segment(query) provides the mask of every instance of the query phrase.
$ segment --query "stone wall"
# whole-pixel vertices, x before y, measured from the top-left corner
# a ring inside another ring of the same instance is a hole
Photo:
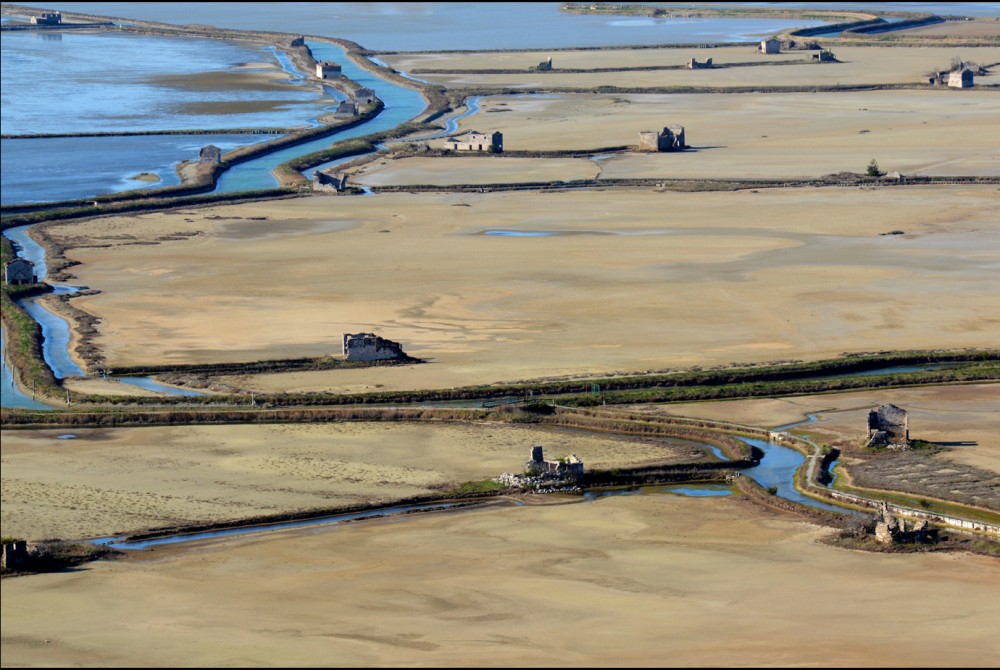
[[[409,357],[403,352],[401,345],[397,342],[381,338],[373,333],[360,333],[356,334],[343,334],[343,353],[347,361],[405,360]]]

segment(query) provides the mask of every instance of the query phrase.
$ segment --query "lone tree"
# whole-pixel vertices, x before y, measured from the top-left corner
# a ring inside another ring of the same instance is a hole
[[[868,165],[866,172],[866,176],[871,177],[879,177],[883,174],[880,170],[877,161],[873,158]]]

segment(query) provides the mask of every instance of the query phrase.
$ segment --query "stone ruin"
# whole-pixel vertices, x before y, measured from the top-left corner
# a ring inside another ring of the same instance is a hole
[[[584,463],[574,454],[560,460],[545,460],[543,453],[543,446],[532,446],[530,458],[526,463],[525,469],[529,475],[538,476],[549,476],[559,479],[565,479],[578,480],[584,475]]]
[[[27,566],[29,556],[26,541],[19,540],[8,542],[4,542],[2,546],[2,554],[0,554],[0,568],[5,571],[9,571],[19,570]]]
[[[948,78],[948,86],[955,88],[971,88],[974,84],[974,73],[971,69],[965,68],[960,70],[951,72]]]
[[[373,333],[364,333],[352,334],[344,333],[343,338],[343,357],[348,361],[408,360],[410,358],[402,349],[401,345],[397,342],[381,338]]]
[[[923,520],[911,522],[909,530],[904,519],[892,515],[886,502],[882,501],[879,506],[879,511],[875,517],[873,530],[876,541],[883,544],[908,543],[927,543],[936,540],[937,529],[930,529],[927,521]]]
[[[548,57],[546,61],[541,61],[538,65],[528,68],[533,71],[552,71],[553,67],[552,62],[552,58]]]
[[[639,131],[639,151],[648,152],[662,152],[679,151],[687,148],[684,127],[679,125],[670,125],[659,132],[652,130]]]
[[[300,36],[292,39],[289,43],[289,47],[301,47],[306,46],[306,44],[304,36]]]
[[[695,58],[691,58],[688,63],[688,69],[709,69],[714,67],[712,58],[707,58],[704,62],[700,62]]]
[[[39,282],[35,270],[35,265],[33,261],[18,257],[4,263],[4,280],[10,285],[20,285],[33,284]]]
[[[811,62],[839,62],[833,53],[833,52],[828,49],[824,49],[816,53],[811,54],[810,59]]]
[[[360,104],[366,105],[374,103],[376,99],[376,95],[374,89],[363,87],[354,92],[354,99]]]
[[[220,148],[214,145],[208,145],[200,149],[199,154],[199,162],[208,165],[219,165],[222,160],[222,152]]]
[[[313,174],[312,190],[320,192],[324,192],[341,193],[346,191],[348,175],[339,172],[329,173],[317,170]]]
[[[340,101],[334,113],[335,117],[342,118],[350,118],[358,115],[358,106],[356,102],[351,99]]]
[[[780,53],[782,44],[780,40],[771,38],[771,39],[762,40],[758,47],[758,52],[765,54],[776,54]]]
[[[892,404],[884,404],[868,412],[868,441],[866,446],[870,447],[889,446],[907,448],[909,440],[908,413],[904,410]]]
[[[502,153],[503,149],[503,134],[497,130],[491,133],[472,130],[465,136],[464,141],[456,137],[449,137],[445,142],[445,148],[454,151],[470,151]]]

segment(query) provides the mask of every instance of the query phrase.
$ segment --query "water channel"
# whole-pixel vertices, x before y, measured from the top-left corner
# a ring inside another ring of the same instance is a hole
[[[421,113],[427,106],[418,92],[385,81],[351,63],[339,47],[325,42],[310,41],[309,45],[317,60],[334,60],[342,65],[344,75],[363,86],[373,89],[386,106],[383,112],[370,122],[328,137],[259,158],[236,166],[222,175],[216,190],[226,192],[271,188],[277,183],[271,172],[279,164],[297,156],[327,148],[331,143],[393,128]],[[799,452],[773,442],[742,438],[766,453],[760,465],[745,472],[765,487],[777,487],[777,495],[808,505],[840,512],[845,510],[806,497],[796,491],[791,484],[795,470],[806,460]],[[427,508],[450,509],[449,504],[429,503],[421,506],[404,506],[318,519],[208,532],[125,544],[118,538],[102,538],[95,541],[112,546],[140,549],[163,544],[313,525],[341,523],[360,519],[407,513]],[[66,350],[69,330],[64,321],[28,298],[22,304],[41,324],[46,336],[46,360],[58,378],[82,374],[82,370],[70,359]],[[701,496],[727,495],[730,491],[727,487],[662,486],[594,493],[582,500],[595,500],[612,495],[628,495],[638,493],[664,493]],[[44,251],[21,230],[11,229],[3,234],[17,242],[21,253],[35,263],[40,278],[45,276]],[[24,394],[7,393],[9,388],[17,391],[6,363],[3,367],[3,406],[39,406]],[[457,131],[458,120],[478,111],[478,98],[472,98],[466,111],[448,120],[445,130],[425,138],[440,137]],[[610,24],[617,27],[657,26],[655,21],[621,19]],[[513,236],[538,236],[543,234],[490,231],[490,233]],[[355,157],[321,165],[315,169],[325,169]],[[914,366],[891,368],[884,371],[913,371]],[[284,68],[291,73],[290,64],[275,53]],[[73,292],[75,287],[56,287],[57,292]],[[157,386],[154,382],[129,380],[133,383]],[[879,374],[883,371],[868,371],[860,374]],[[721,451],[713,450],[717,457],[722,457]],[[64,339],[60,330],[65,329],[67,334]],[[331,91],[330,98],[339,99]]]

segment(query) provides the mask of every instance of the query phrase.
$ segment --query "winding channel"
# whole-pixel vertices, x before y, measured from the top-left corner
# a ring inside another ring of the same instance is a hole
[[[383,112],[369,122],[327,137],[270,154],[232,167],[220,177],[215,192],[232,192],[270,188],[277,183],[272,171],[280,164],[301,155],[328,148],[332,143],[394,128],[420,114],[427,105],[417,91],[386,82],[348,60],[344,51],[333,44],[313,41],[308,44],[317,60],[334,60],[342,65],[344,75],[361,85],[373,89],[386,106]],[[147,549],[155,546],[311,526],[332,525],[364,519],[381,518],[431,510],[452,511],[518,505],[514,500],[493,500],[474,504],[432,503],[399,506],[304,520],[193,533],[131,542],[119,537],[96,538],[92,542],[122,549]],[[777,495],[804,505],[844,513],[846,509],[818,501],[800,493],[793,487],[794,472],[807,460],[800,452],[774,442],[750,438],[739,438],[761,449],[765,455],[759,466],[744,471],[764,487],[777,487]],[[49,311],[33,297],[18,302],[40,324],[44,333],[44,359],[58,379],[86,374],[69,356],[69,327],[66,321]],[[589,492],[580,498],[580,502],[593,502],[612,495],[663,494],[698,496],[727,495],[733,491],[727,486],[660,485],[647,487]],[[19,255],[34,262],[40,280],[47,275],[44,249],[27,235],[27,225],[3,231],[14,244]],[[5,360],[3,367],[3,406],[37,409],[51,409],[18,390]],[[465,111],[447,119],[445,130],[418,139],[432,139],[456,133],[459,120],[478,113],[480,98],[467,99]],[[123,378],[119,380],[159,392],[184,395],[198,395],[202,393],[160,385],[149,378]],[[75,293],[82,287],[54,285],[55,295]],[[905,372],[929,368],[908,366],[863,373]],[[358,157],[352,156],[316,166],[315,170],[326,169]],[[779,431],[816,420],[813,413],[806,420],[775,428]],[[286,71],[296,74],[289,61],[276,54]],[[708,447],[717,458],[727,460],[718,448]],[[511,231],[489,231],[493,234],[517,235]],[[330,91],[331,98],[338,99],[338,95]]]

